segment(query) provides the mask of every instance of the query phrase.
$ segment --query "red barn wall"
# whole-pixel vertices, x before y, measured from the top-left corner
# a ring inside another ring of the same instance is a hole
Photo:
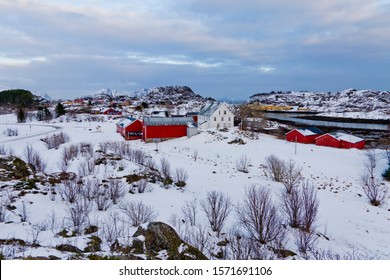
[[[365,142],[364,140],[356,143],[351,143],[347,141],[341,140],[340,142],[340,146],[341,148],[350,149],[350,148],[363,149],[365,146]]]
[[[331,147],[340,148],[340,141],[330,136],[325,134],[325,135],[318,137],[315,142],[317,146],[327,146]]]
[[[143,136],[144,140],[146,140],[152,138],[160,138],[164,139],[171,138],[177,138],[185,136],[187,136],[187,125],[166,125],[162,126],[144,126],[143,132]]]
[[[124,135],[122,134],[125,138],[127,140],[131,140],[142,139],[143,123],[139,120],[135,120],[135,121],[125,128]],[[141,135],[128,135],[132,133],[136,133]]]

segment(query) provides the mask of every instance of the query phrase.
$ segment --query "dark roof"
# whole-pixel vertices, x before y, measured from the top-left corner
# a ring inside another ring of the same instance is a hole
[[[144,120],[144,125],[147,126],[154,126],[173,125],[194,125],[194,121],[192,117],[168,117],[164,118],[158,117],[145,117]]]
[[[199,113],[199,115],[207,116],[211,116],[218,108],[221,105],[217,102],[212,102],[214,103],[209,103],[202,107]]]
[[[308,127],[304,129],[309,130],[315,134],[324,134],[324,132],[319,129],[315,127]]]

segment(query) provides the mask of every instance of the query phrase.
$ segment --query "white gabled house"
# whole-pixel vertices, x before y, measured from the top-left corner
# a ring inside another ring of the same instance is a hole
[[[209,103],[202,107],[198,115],[198,127],[202,129],[215,128],[230,128],[234,126],[234,115],[229,109],[226,104],[217,102],[212,102],[214,103]]]

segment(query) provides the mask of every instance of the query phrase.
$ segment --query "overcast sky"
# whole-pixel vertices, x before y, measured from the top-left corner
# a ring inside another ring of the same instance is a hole
[[[169,85],[188,85],[196,92],[204,96],[244,99],[255,93],[282,90],[338,91],[348,88],[390,90],[390,0],[384,0],[210,0],[144,0],[140,1],[124,0],[0,0],[0,89],[11,88],[23,88],[48,94],[55,98],[71,98],[93,92],[102,88],[130,92],[144,88]]]

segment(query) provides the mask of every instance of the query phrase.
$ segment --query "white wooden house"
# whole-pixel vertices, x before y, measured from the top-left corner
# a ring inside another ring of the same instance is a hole
[[[229,109],[225,103],[212,102],[214,103],[209,103],[202,107],[198,115],[198,124],[199,128],[203,129],[214,128],[230,128],[234,126],[234,115]]]

